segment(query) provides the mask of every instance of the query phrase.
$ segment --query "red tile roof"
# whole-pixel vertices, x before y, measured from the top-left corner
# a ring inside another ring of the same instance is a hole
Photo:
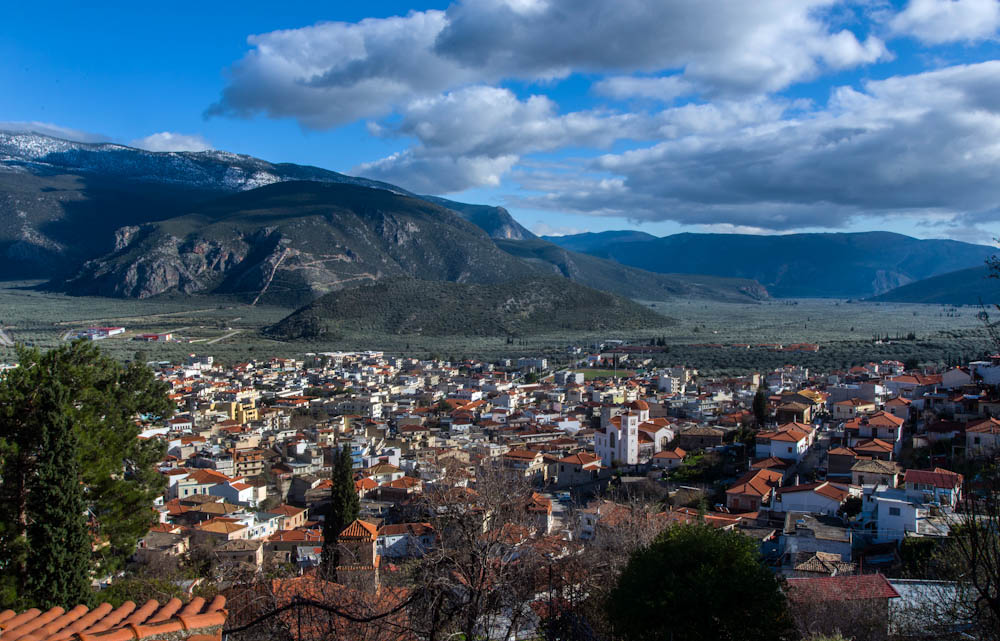
[[[795,602],[837,601],[898,598],[899,594],[882,574],[869,574],[865,575],[845,575],[829,577],[788,578],[788,599]]]
[[[339,536],[343,538],[356,538],[368,540],[373,539],[377,536],[377,528],[374,524],[358,519],[356,519],[343,530]]]
[[[963,476],[942,468],[936,468],[933,470],[920,470],[910,469],[906,470],[904,478],[904,483],[914,483],[932,485],[937,488],[950,489],[960,486],[963,480]]]
[[[207,606],[203,598],[197,596],[185,605],[175,597],[162,606],[152,599],[138,608],[134,602],[128,601],[116,608],[106,602],[90,610],[82,604],[67,611],[58,606],[45,612],[33,608],[18,614],[9,609],[0,613],[0,634],[5,641],[46,641],[50,640],[127,641],[150,638],[173,638],[192,639],[196,637],[217,636],[226,621],[225,597],[217,596]]]

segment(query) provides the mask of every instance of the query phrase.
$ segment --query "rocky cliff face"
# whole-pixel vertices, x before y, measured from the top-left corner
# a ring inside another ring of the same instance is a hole
[[[500,250],[482,230],[448,210],[418,199],[357,186],[303,182],[277,184],[225,198],[200,211],[143,226],[125,226],[115,231],[113,251],[85,263],[82,269],[64,284],[72,294],[143,298],[171,292],[232,294],[246,300],[301,305],[325,293],[390,276],[461,282],[493,283],[533,273],[531,267]]]
[[[188,240],[162,233],[154,226],[120,228],[115,235],[115,251],[108,256],[87,262],[76,276],[66,282],[67,289],[74,294],[134,298],[145,298],[173,291],[189,294],[204,292],[214,288],[229,270],[244,262],[256,240],[238,236],[226,241],[195,239]]]

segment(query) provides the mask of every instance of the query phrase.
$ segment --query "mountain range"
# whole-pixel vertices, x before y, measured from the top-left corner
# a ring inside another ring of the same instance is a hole
[[[905,285],[869,299],[878,302],[890,302],[959,305],[1000,304],[1000,281],[988,267],[984,265],[950,272]]]
[[[226,152],[151,152],[119,145],[77,143],[31,133],[0,132],[0,279],[47,279],[50,287],[78,295],[146,297],[170,293],[232,294],[245,301],[301,306],[327,293],[390,277],[487,285],[550,275],[628,298],[651,300],[693,298],[754,303],[769,296],[869,298],[924,279],[982,265],[993,248],[947,240],[921,240],[887,232],[761,236],[732,234],[677,234],[660,238],[638,231],[618,231],[540,238],[522,226],[502,207],[471,204],[415,194],[391,184],[289,163],[277,163]]]
[[[441,198],[417,195],[395,186],[313,167],[276,163],[225,152],[151,152],[113,144],[76,143],[37,134],[0,132],[0,278],[50,278],[50,286],[77,295],[145,297],[174,292],[232,294],[247,300],[298,306],[330,291],[380,279],[402,277],[472,283],[492,283],[550,274],[629,297],[661,299],[679,296],[702,296],[726,300],[755,300],[768,297],[765,288],[742,279],[702,278],[656,274],[562,249],[535,236],[500,207],[460,203]]]
[[[922,240],[891,232],[816,233],[777,235],[711,234],[682,233],[659,238],[636,232],[605,232],[545,238],[563,247],[652,272],[682,274],[702,274],[750,279],[758,282],[776,297],[865,298],[882,294],[900,286],[956,270],[978,266],[995,253],[995,248],[950,240]]]

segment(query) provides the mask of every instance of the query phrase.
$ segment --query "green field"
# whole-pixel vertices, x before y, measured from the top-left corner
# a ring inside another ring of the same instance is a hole
[[[635,375],[634,371],[622,368],[616,369],[581,368],[583,369],[576,369],[575,372],[582,372],[584,375],[584,379],[588,381],[600,378],[621,377],[630,377]]]
[[[511,345],[506,338],[428,337],[408,335],[343,335],[326,341],[280,342],[261,337],[259,330],[285,317],[292,309],[273,306],[252,306],[214,297],[176,297],[139,300],[68,296],[34,289],[38,282],[0,282],[0,325],[12,341],[46,347],[58,346],[69,330],[112,324],[125,326],[128,334],[99,342],[101,347],[125,360],[140,352],[144,359],[178,360],[188,353],[210,354],[225,362],[274,356],[294,356],[317,351],[376,349],[422,357],[433,355],[446,358],[544,356],[561,365],[574,363],[566,348],[572,344],[586,348],[602,340],[621,339],[646,344],[664,339],[667,352],[649,354],[656,364],[684,364],[717,373],[763,369],[789,363],[832,369],[884,358],[913,359],[926,363],[972,358],[993,350],[975,308],[934,305],[855,303],[818,299],[782,300],[753,304],[694,301],[642,301],[649,307],[680,322],[653,330],[588,333],[557,333],[518,338]],[[818,353],[772,352],[705,345],[811,342],[822,346]],[[192,342],[160,344],[130,340],[139,333],[171,332]],[[873,336],[905,337],[912,332],[915,339],[873,345]],[[14,349],[0,346],[0,361],[14,360]]]

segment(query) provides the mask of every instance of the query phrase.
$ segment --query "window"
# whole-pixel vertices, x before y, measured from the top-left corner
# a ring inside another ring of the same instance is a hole
[[[890,507],[888,511],[890,516],[899,516],[900,514],[900,508],[896,507]]]
[[[789,453],[793,452],[793,449],[790,445],[789,447],[788,445],[787,450]]]

